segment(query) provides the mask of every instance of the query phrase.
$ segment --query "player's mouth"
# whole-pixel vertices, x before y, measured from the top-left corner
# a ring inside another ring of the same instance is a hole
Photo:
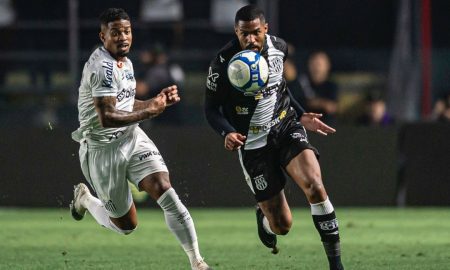
[[[129,49],[129,44],[127,43],[121,43],[123,44],[118,44],[117,48],[121,50],[125,50]]]
[[[260,50],[259,47],[256,46],[252,44],[253,45],[249,45],[245,48],[248,50],[251,50],[257,52],[261,51]]]

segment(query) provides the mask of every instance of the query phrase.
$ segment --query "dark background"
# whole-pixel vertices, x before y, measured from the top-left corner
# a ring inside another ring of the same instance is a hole
[[[80,78],[71,78],[70,72],[68,18],[69,0],[12,0],[12,5],[17,16],[10,26],[0,28],[2,39],[0,45],[0,206],[52,206],[67,205],[71,198],[72,185],[82,180],[77,154],[77,144],[70,139],[70,134],[77,126],[76,96]],[[187,81],[182,93],[183,123],[175,126],[169,123],[151,125],[146,131],[159,147],[169,166],[174,186],[189,205],[202,206],[247,206],[253,204],[253,199],[244,181],[236,155],[222,150],[222,140],[206,124],[202,111],[204,84],[209,63],[215,52],[233,37],[233,32],[218,31],[211,26],[211,1],[183,0],[184,19],[179,22],[145,23],[139,19],[140,1],[122,1],[80,0],[78,8],[79,57],[74,61],[80,75],[83,65],[92,50],[98,43],[98,14],[107,7],[123,7],[132,17],[134,40],[131,58],[138,69],[138,54],[158,42],[166,48],[171,60],[184,67]],[[328,138],[310,134],[312,143],[319,148],[324,179],[333,202],[338,205],[361,206],[450,205],[450,173],[450,139],[449,124],[438,124],[419,117],[414,121],[402,122],[388,129],[356,127],[348,123],[337,124],[338,133]],[[308,53],[323,48],[330,54],[336,81],[339,82],[342,95],[361,95],[372,88],[385,92],[395,34],[400,1],[382,0],[345,0],[333,1],[282,0],[278,1],[261,1],[264,6],[276,5],[276,14],[269,13],[269,33],[278,35],[296,47],[295,61],[302,71]],[[450,0],[431,0],[432,64],[432,99],[449,90],[450,72]],[[297,188],[288,183],[287,193],[293,205],[303,205],[306,201]],[[35,119],[49,110],[56,120],[43,123]],[[422,1],[410,0],[418,6]]]

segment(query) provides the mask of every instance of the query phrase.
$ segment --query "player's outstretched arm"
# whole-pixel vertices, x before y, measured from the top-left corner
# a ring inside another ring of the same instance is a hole
[[[112,96],[94,97],[94,103],[100,122],[103,127],[120,127],[129,125],[134,124],[139,122],[156,116],[163,112],[167,104],[167,100],[166,95],[160,93],[156,97],[149,100],[145,102],[145,106],[142,106],[142,109],[136,110],[129,112],[116,109],[116,97]]]
[[[322,122],[319,118],[322,117],[322,114],[312,113],[303,113],[303,114],[300,119],[301,124],[307,129],[307,130],[312,131],[325,136],[329,134],[335,133],[336,131],[335,129],[329,126]]]
[[[180,98],[178,94],[178,90],[176,85],[173,85],[166,88],[162,89],[159,95],[162,94],[166,97],[166,106],[170,106],[180,101]],[[137,111],[142,110],[150,106],[151,106],[152,102],[154,102],[153,98],[151,99],[145,100],[141,100],[135,99],[134,108],[133,106],[133,111]],[[155,98],[158,97],[157,95]]]

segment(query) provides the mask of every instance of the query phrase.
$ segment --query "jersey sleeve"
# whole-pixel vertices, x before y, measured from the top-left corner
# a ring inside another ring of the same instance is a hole
[[[229,91],[229,86],[227,86],[226,69],[226,64],[221,62],[225,62],[220,55],[210,65],[206,82],[205,94],[204,109],[205,115],[208,122],[213,129],[222,136],[225,137],[228,133],[236,131],[226,118],[223,112],[223,105],[227,95],[227,91]]]
[[[306,112],[302,106],[301,106],[299,102],[297,102],[297,101],[292,94],[292,93],[289,88],[286,88],[286,90],[288,94],[290,99],[290,103],[293,108],[296,112],[299,118],[301,118],[304,113]]]
[[[92,92],[92,97],[111,96],[116,96],[118,88],[117,77],[118,76],[115,72],[114,67],[114,63],[109,61],[103,61],[98,67],[95,71],[90,74],[90,81]]]

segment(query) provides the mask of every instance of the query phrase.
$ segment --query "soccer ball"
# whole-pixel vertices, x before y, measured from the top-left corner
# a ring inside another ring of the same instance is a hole
[[[268,80],[268,65],[265,59],[257,52],[249,50],[244,50],[234,55],[229,62],[228,66],[227,71],[228,78],[233,87],[247,95],[256,95],[266,84]]]

